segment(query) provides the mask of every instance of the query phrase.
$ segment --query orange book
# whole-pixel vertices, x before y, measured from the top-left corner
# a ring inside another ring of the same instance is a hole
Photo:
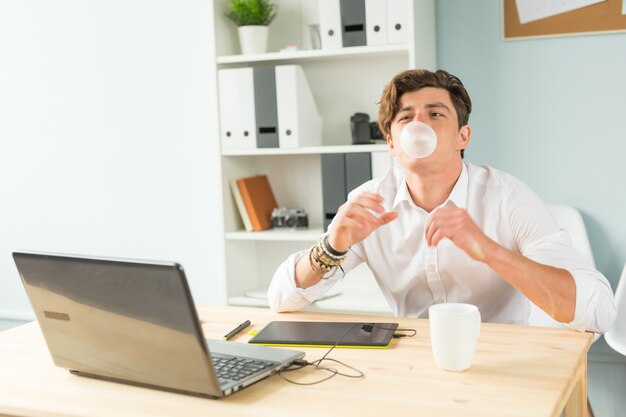
[[[253,177],[238,179],[237,184],[251,223],[254,231],[258,231],[272,228],[271,214],[273,210],[277,205],[275,198],[266,175],[262,175]]]

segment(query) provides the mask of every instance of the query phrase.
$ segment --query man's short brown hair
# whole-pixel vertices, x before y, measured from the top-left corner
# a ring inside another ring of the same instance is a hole
[[[426,87],[441,88],[447,90],[449,94],[458,116],[458,125],[459,129],[468,123],[472,105],[469,95],[459,78],[443,70],[438,70],[435,72],[423,69],[417,69],[404,71],[395,76],[384,88],[379,105],[378,124],[384,138],[391,133],[391,124],[399,109],[400,99],[404,93],[416,91]],[[461,149],[461,157],[465,153]]]

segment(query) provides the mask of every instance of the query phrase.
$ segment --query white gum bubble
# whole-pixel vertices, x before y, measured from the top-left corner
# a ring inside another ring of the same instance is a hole
[[[416,121],[412,121],[404,126],[401,133],[400,140],[400,144],[403,151],[408,155],[414,158],[425,158],[433,153],[437,144],[437,137],[435,131],[427,124]]]

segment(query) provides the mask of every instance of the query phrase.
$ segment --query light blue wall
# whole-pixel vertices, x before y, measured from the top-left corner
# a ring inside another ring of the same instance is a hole
[[[437,44],[438,66],[460,77],[472,97],[474,109],[470,118],[474,134],[465,158],[472,163],[487,164],[503,169],[522,179],[540,194],[545,201],[570,204],[581,210],[590,235],[592,248],[598,269],[611,281],[614,289],[626,257],[626,97],[626,33],[507,41],[502,41],[502,0],[437,0]]]

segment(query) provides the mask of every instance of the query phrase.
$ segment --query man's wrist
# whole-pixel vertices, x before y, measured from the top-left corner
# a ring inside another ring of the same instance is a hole
[[[346,254],[349,249],[349,246],[343,245],[336,240],[330,233],[326,237],[326,242],[328,245],[328,249],[332,251],[340,256]]]
[[[319,283],[325,272],[315,267],[311,260],[311,251],[308,251],[307,254],[303,255],[296,263],[295,283],[297,288],[304,289],[308,288]]]
[[[315,277],[321,279],[326,279],[332,277],[338,268],[343,271],[341,265],[345,259],[347,252],[340,253],[330,247],[328,243],[328,235],[324,233],[318,240],[314,246],[309,251],[308,256],[310,269]]]
[[[349,247],[348,249],[342,251],[338,250],[330,244],[329,239],[329,235],[325,235],[323,239],[323,244],[325,249],[329,254],[337,257],[341,257],[346,255],[348,251]]]
[[[496,263],[501,262],[504,256],[506,256],[507,249],[500,245],[496,242],[488,238],[485,243],[482,247],[482,251],[483,259],[480,260],[487,265],[493,268],[493,264]]]

